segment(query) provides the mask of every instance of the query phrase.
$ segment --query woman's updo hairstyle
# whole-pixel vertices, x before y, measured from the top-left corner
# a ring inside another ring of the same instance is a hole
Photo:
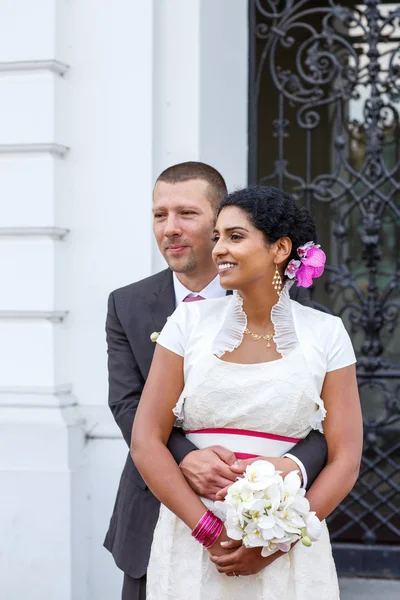
[[[317,234],[314,221],[307,209],[300,206],[292,196],[273,187],[259,185],[238,190],[225,197],[220,206],[218,214],[226,207],[235,206],[246,212],[250,221],[254,227],[263,233],[268,244],[273,243],[283,237],[288,237],[292,242],[292,251],[287,261],[294,259],[298,260],[297,248],[310,241],[317,243]]]

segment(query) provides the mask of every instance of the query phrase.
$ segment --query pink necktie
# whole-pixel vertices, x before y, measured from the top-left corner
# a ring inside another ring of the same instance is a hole
[[[197,296],[188,296],[184,298],[183,302],[193,302],[203,300],[205,300],[205,298],[199,295]]]

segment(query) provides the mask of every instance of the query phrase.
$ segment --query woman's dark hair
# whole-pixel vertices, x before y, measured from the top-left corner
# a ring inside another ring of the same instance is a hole
[[[235,206],[248,213],[250,222],[263,233],[268,244],[273,243],[283,237],[288,237],[292,242],[292,251],[288,261],[299,258],[297,252],[298,247],[310,241],[317,243],[317,234],[314,220],[307,209],[300,206],[292,196],[275,188],[259,185],[238,190],[225,197],[220,206],[218,214],[227,206]]]

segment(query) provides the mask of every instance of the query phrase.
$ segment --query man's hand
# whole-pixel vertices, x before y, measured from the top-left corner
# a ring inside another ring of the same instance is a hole
[[[242,545],[228,554],[220,555],[211,554],[210,559],[216,566],[219,573],[225,574],[229,576],[239,575],[241,576],[252,575],[257,573],[273,562],[283,554],[281,551],[278,551],[268,557],[261,557],[261,547],[253,548],[247,548]],[[229,549],[231,544],[233,549],[238,545],[237,541],[232,540],[228,542],[223,542],[222,545],[225,549]]]
[[[297,464],[289,458],[263,457],[258,457],[253,459],[239,460],[235,461],[231,466],[231,470],[238,478],[243,474],[247,466],[258,460],[266,460],[272,463],[275,467],[275,469],[282,472],[282,477],[285,477],[290,471],[297,471],[302,483],[302,474]],[[218,500],[223,500],[225,497],[230,484],[217,492],[216,496]]]
[[[220,446],[212,446],[202,450],[196,450],[189,452],[181,462],[180,467],[183,474],[192,488],[198,495],[209,499],[215,501],[217,492],[223,488],[229,487],[238,477],[238,473],[234,472],[231,468],[236,461],[236,457],[234,453]]]

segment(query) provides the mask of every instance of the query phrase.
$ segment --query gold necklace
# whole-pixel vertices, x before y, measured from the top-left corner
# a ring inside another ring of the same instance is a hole
[[[254,341],[257,341],[262,339],[267,342],[267,347],[270,348],[271,346],[271,340],[273,340],[273,338],[274,334],[267,334],[263,335],[257,334],[251,331],[247,328],[244,331],[245,335],[246,334],[252,335],[251,336]]]

